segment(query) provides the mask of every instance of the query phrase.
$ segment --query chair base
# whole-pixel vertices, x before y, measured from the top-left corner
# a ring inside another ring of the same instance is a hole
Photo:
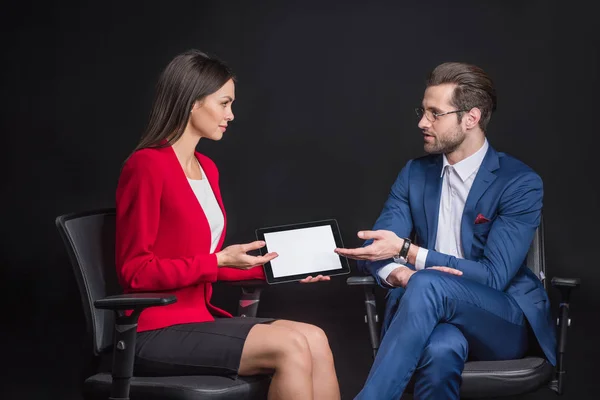
[[[267,375],[263,375],[248,377],[240,377],[236,379],[220,376],[204,376],[138,377],[131,378],[130,395],[130,400],[186,400],[209,399],[229,400],[248,399],[266,399],[271,378]],[[89,400],[105,400],[109,398],[112,379],[109,373],[100,373],[86,379],[84,389],[84,399]]]

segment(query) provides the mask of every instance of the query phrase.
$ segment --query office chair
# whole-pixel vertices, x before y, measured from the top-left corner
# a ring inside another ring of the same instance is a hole
[[[56,217],[56,225],[63,240],[72,265],[82,300],[88,333],[92,335],[95,361],[112,353],[112,367],[110,372],[99,372],[85,379],[83,392],[85,400],[118,400],[139,399],[149,400],[160,399],[187,400],[204,399],[255,399],[266,398],[271,377],[267,375],[234,378],[208,375],[194,376],[134,377],[134,355],[138,317],[146,308],[163,306],[177,302],[176,296],[166,293],[145,293],[123,294],[117,278],[115,263],[115,209],[105,209],[64,215]],[[242,287],[242,296],[239,303],[238,316],[256,316],[263,281],[239,281],[231,284]],[[124,310],[134,310],[130,316],[124,315]]]
[[[567,328],[572,324],[569,315],[569,306],[571,290],[580,286],[580,279],[555,278],[551,280],[551,285],[561,292],[561,300],[557,322],[558,330],[557,364],[555,369],[543,356],[529,355],[521,359],[501,361],[466,361],[462,376],[462,382],[460,392],[461,398],[469,399],[504,396],[512,396],[532,392],[545,385],[560,396],[564,389],[564,377],[566,372],[564,356],[566,350]],[[377,313],[375,293],[376,283],[372,276],[355,276],[347,278],[347,286],[362,286],[364,290],[366,312],[365,321],[368,325],[370,338],[374,358],[379,348],[381,330]],[[546,290],[543,220],[539,225],[527,255],[527,265],[542,281]],[[414,383],[412,379],[405,392],[410,393]]]

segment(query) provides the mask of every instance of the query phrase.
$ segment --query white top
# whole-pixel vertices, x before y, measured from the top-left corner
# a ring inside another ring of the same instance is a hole
[[[467,198],[475,178],[489,147],[487,138],[483,145],[477,152],[454,165],[450,165],[445,154],[443,156],[443,167],[441,173],[443,180],[440,200],[438,224],[436,238],[435,251],[459,258],[464,258],[460,232],[462,216]],[[420,247],[416,257],[415,268],[419,270],[424,268],[428,250]],[[387,278],[393,269],[400,265],[396,263],[390,263],[379,270],[378,275],[387,282]]]
[[[207,218],[211,231],[211,244],[210,253],[213,253],[219,241],[224,229],[224,219],[223,214],[204,171],[200,165],[199,166],[202,173],[203,179],[199,180],[188,179],[192,189],[198,200]]]

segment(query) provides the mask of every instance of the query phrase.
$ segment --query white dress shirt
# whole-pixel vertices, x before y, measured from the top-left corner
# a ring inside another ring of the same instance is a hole
[[[224,219],[222,211],[218,203],[202,167],[200,166],[202,173],[203,179],[199,180],[188,179],[192,189],[198,200],[207,218],[211,231],[211,244],[210,253],[213,253],[221,237],[224,227]]]
[[[468,195],[478,171],[488,149],[489,145],[486,138],[483,145],[477,152],[455,164],[450,165],[445,154],[443,156],[443,167],[441,173],[443,179],[439,210],[437,235],[434,249],[439,252],[460,258],[464,258],[460,232],[462,216]],[[392,262],[383,267],[378,271],[378,275],[388,284],[387,278],[391,272],[402,264]],[[415,265],[416,271],[424,268],[428,250],[420,247],[417,254]]]

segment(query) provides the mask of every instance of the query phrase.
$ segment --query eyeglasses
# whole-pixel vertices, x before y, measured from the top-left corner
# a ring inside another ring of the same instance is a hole
[[[417,108],[415,108],[415,110],[416,114],[420,121],[422,119],[423,115],[431,122],[435,122],[439,117],[450,114],[454,113],[470,111],[468,110],[458,110],[450,111],[442,113],[435,113],[430,110],[425,110],[421,107]]]

